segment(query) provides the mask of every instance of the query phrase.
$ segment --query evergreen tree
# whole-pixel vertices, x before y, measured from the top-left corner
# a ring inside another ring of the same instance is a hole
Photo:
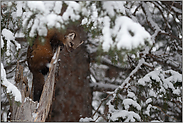
[[[91,1],[31,1],[17,1],[13,2],[3,1],[1,4],[1,95],[1,111],[2,121],[10,120],[8,111],[10,108],[12,96],[14,96],[16,100],[22,102],[18,95],[18,91],[14,80],[17,61],[24,67],[24,76],[27,76],[30,89],[32,82],[32,77],[26,62],[26,57],[27,47],[33,43],[33,39],[38,35],[44,38],[49,28],[57,28],[64,31],[71,27],[80,31],[80,35],[84,39],[84,43],[74,51],[70,53],[66,52],[64,47],[62,54],[60,54],[56,75],[56,84],[54,97],[48,121],[104,121],[111,122],[115,121],[126,122],[143,121],[147,122],[156,121],[182,121],[182,32],[182,1]]]

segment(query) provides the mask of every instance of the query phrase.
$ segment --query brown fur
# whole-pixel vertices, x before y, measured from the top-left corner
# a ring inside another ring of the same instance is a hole
[[[49,63],[50,63],[52,56],[53,58],[54,52],[59,45],[64,46],[62,45],[66,46],[68,52],[69,52],[76,48],[83,43],[80,39],[80,38],[76,32],[72,30],[67,30],[67,32],[63,34],[64,33],[54,28],[49,30],[48,31],[47,36],[43,38],[40,38],[39,36],[34,40],[33,45],[28,47],[27,56],[28,67],[33,74],[33,79],[34,101],[39,101],[42,91],[44,83],[44,75],[46,75],[48,73],[49,69],[47,65]],[[44,41],[41,41],[42,40]]]

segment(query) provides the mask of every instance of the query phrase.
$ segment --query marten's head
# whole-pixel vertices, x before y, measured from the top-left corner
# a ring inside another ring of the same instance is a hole
[[[66,32],[64,32],[54,28],[50,29],[49,29],[47,34],[46,39],[50,41],[52,48],[55,49],[59,46],[57,45],[62,45],[66,46],[68,52],[70,52],[77,48],[79,46],[83,43],[83,38],[81,38],[80,34],[79,36],[79,32],[77,29],[75,32],[75,29],[67,29]]]
[[[78,33],[73,30],[67,30],[67,31],[64,36],[64,40],[66,48],[67,48],[68,52],[71,52],[82,44],[83,42],[80,37]]]

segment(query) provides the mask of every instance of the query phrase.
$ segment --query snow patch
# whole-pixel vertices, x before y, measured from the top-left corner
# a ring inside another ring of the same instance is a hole
[[[141,106],[135,101],[131,99],[127,99],[129,98],[125,99],[124,98],[123,102],[125,109],[128,110],[130,105],[134,106],[134,108],[135,106],[137,110],[141,110]]]
[[[152,102],[152,98],[148,98],[145,103],[147,104]]]
[[[23,10],[22,12],[23,2],[21,1],[17,1],[17,7],[16,5],[17,9],[16,13],[17,17],[23,16],[22,15]]]
[[[152,44],[151,37],[149,33],[138,23],[135,22],[131,19],[125,16],[120,16],[116,19],[114,28],[112,29],[112,33],[115,38],[116,36],[116,44],[118,49],[123,48],[131,49],[134,48],[138,47],[140,44],[143,45],[145,44],[145,40]]]
[[[4,46],[4,42],[3,37],[4,37],[6,41],[7,39],[7,47],[5,48],[7,48],[5,53],[6,55],[6,56],[10,57],[6,60],[8,63],[12,60],[10,59],[15,59],[13,58],[12,49],[15,48],[17,49],[15,50],[19,50],[21,47],[21,45],[17,42],[15,40],[14,34],[9,30],[5,28],[2,30],[2,37],[1,35],[2,42],[1,40],[2,44],[2,48]],[[15,43],[12,43],[13,42]]]
[[[157,97],[156,93],[154,92],[156,91],[150,90],[149,93],[150,96]]]
[[[109,15],[113,17],[114,15],[115,17],[116,12],[114,11],[120,12],[124,14],[125,12],[124,4],[127,2],[123,1],[106,1],[104,2],[103,3],[103,7]]]
[[[111,114],[113,115],[109,118],[113,121],[118,120],[119,117],[122,117],[124,120],[125,118],[127,119],[123,122],[131,122],[129,121],[134,122],[135,122],[135,118],[140,121],[141,119],[141,117],[136,113],[132,111],[120,110],[121,111],[117,111]]]
[[[7,29],[3,29],[2,32],[3,37],[4,36],[6,40],[15,40],[14,34],[9,30]]]
[[[6,72],[2,63],[1,64],[1,77],[2,85],[4,85],[6,87],[7,91],[7,93],[12,93],[15,98],[15,102],[16,101],[22,102],[21,94],[17,87],[8,81],[6,77]]]
[[[41,12],[44,12],[48,10],[46,10],[47,8],[46,9],[43,1],[27,1],[27,5],[30,9],[30,10],[34,11],[38,11],[37,10]]]
[[[104,51],[108,51],[110,47],[113,43],[111,36],[110,27],[110,19],[108,16],[104,17],[103,21],[104,19],[104,26],[102,30],[103,36],[103,41],[104,41],[102,45],[104,50]]]
[[[62,5],[62,1],[55,1],[55,5],[53,10],[54,10],[56,14],[60,14],[61,12]]]
[[[128,92],[127,98],[128,97],[130,97],[134,99],[135,101],[136,99],[136,97],[134,93],[132,92]]]
[[[84,117],[86,118],[82,118],[78,121],[81,122],[89,122],[94,120],[92,118]]]

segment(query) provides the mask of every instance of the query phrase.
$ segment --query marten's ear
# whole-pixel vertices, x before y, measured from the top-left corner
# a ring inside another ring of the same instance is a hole
[[[76,34],[74,33],[70,33],[65,37],[67,37],[72,40],[73,40]]]

